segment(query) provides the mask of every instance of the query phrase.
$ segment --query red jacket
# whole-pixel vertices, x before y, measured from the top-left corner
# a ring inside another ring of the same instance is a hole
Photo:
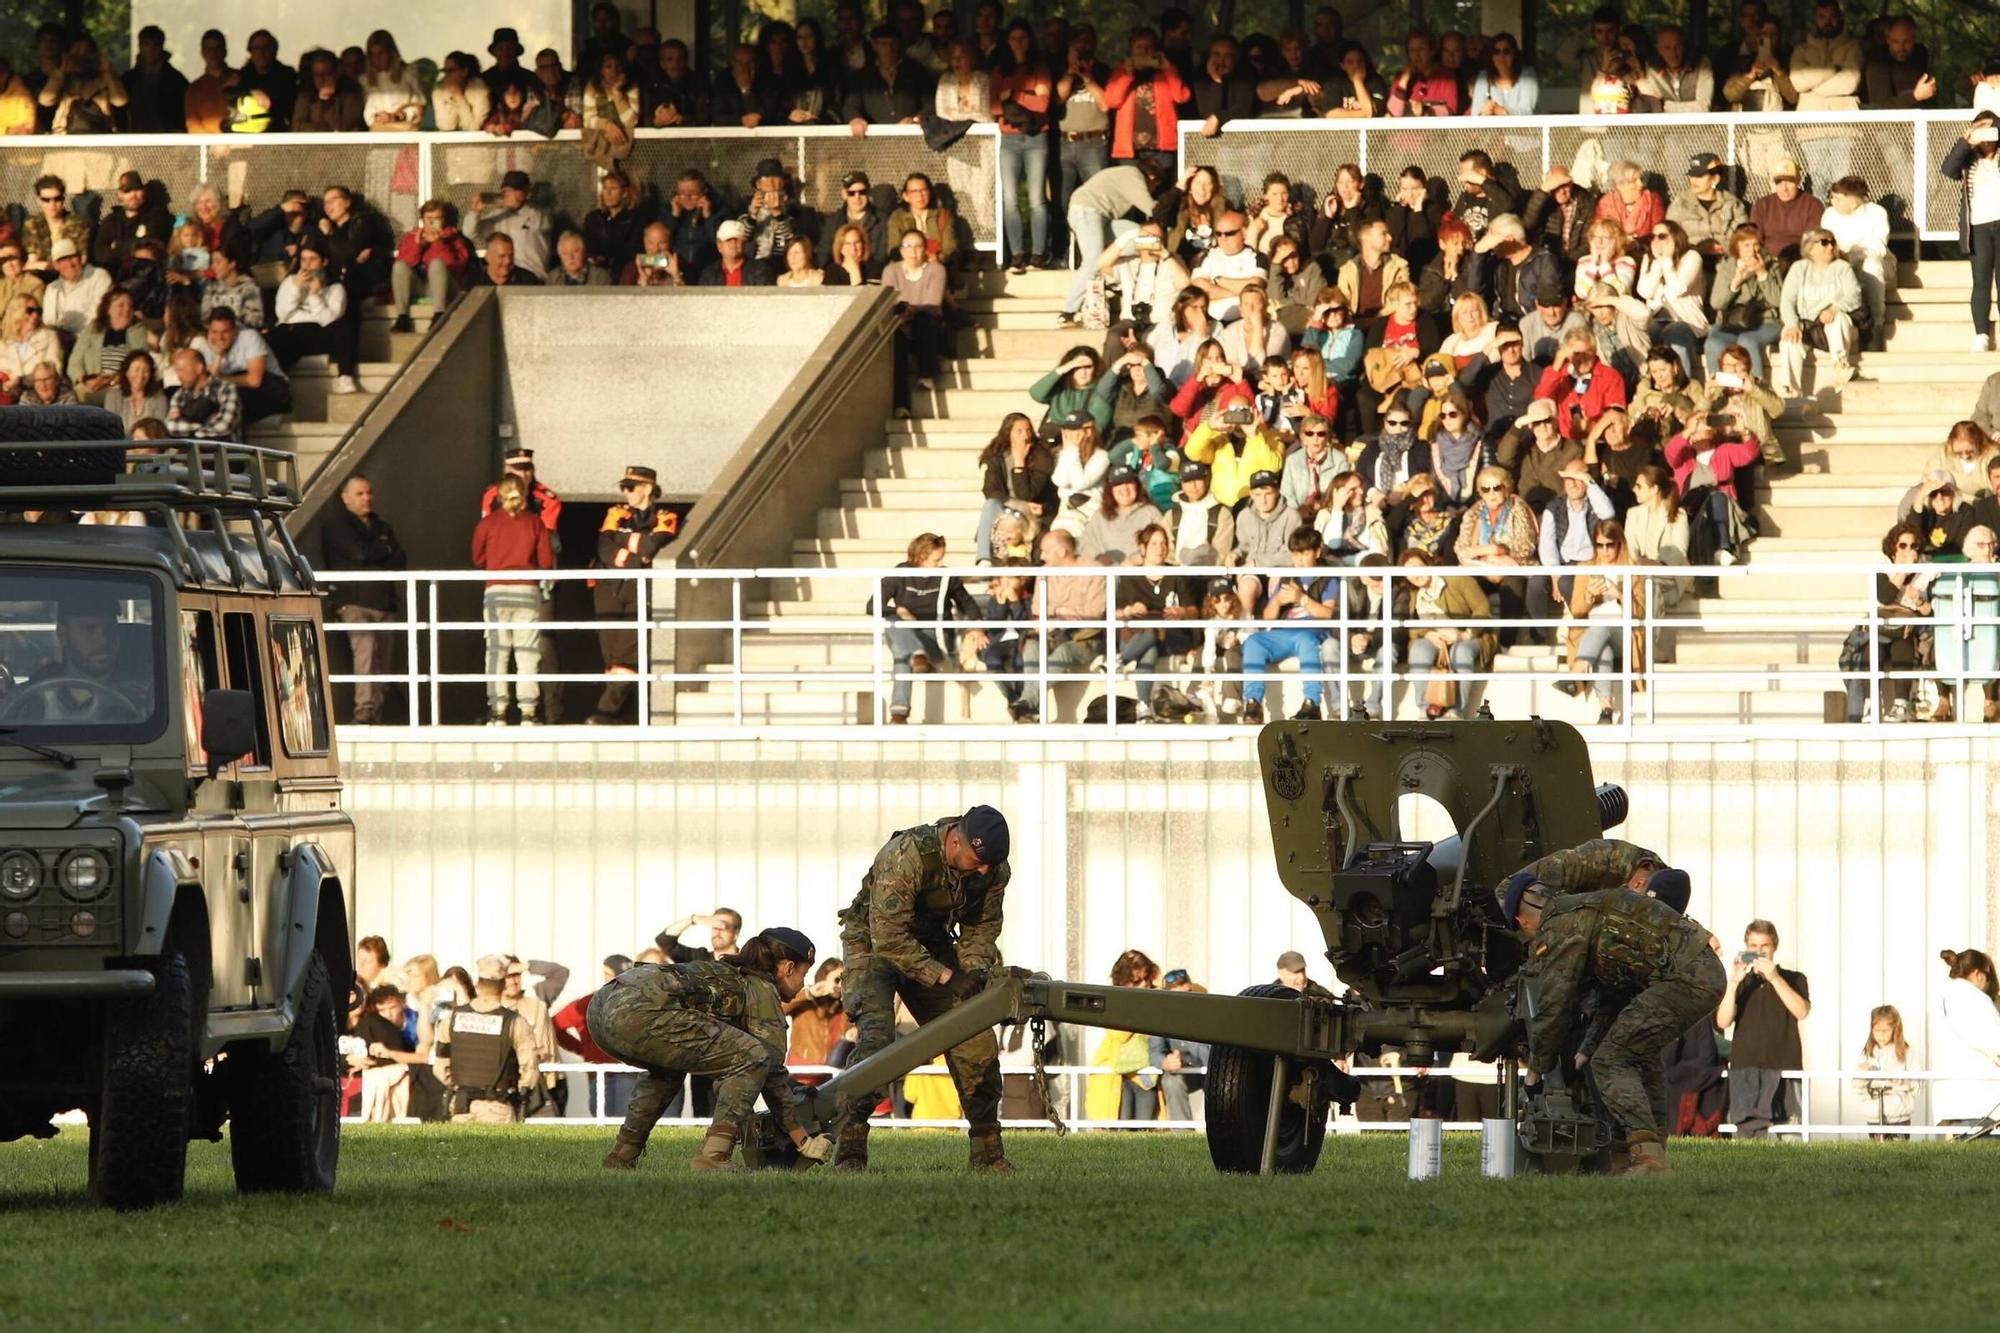
[[[1714,474],[1718,487],[1743,507],[1743,498],[1738,492],[1734,472],[1755,463],[1761,458],[1761,447],[1756,439],[1748,439],[1717,443],[1708,463],[1709,470]],[[1696,465],[1696,448],[1684,436],[1676,435],[1665,445],[1665,454],[1668,465],[1673,471],[1676,484],[1684,496],[1687,488],[1687,480]]]
[[[397,260],[422,272],[434,260],[442,260],[455,279],[464,277],[470,266],[473,252],[462,234],[455,230],[447,230],[436,240],[426,245],[422,242],[420,229],[412,229],[404,234],[399,242],[396,253]]]
[[[546,570],[554,567],[553,547],[549,531],[538,517],[525,511],[517,514],[496,510],[480,520],[474,531],[472,542],[472,559],[476,568],[492,571]],[[492,586],[534,583],[535,579],[492,579],[487,582]]]
[[[563,503],[559,495],[544,483],[536,481],[531,488],[528,503],[528,512],[536,514],[552,534],[557,530]],[[498,506],[498,483],[486,487],[480,502],[480,513],[482,517],[493,512]]]
[[[1169,153],[1176,151],[1178,146],[1176,103],[1191,100],[1191,95],[1174,66],[1163,59],[1153,75],[1155,150]],[[1134,157],[1134,126],[1138,104],[1135,94],[1135,79],[1127,66],[1120,65],[1105,86],[1105,105],[1114,112],[1114,129],[1111,155],[1115,159],[1128,159]]]
[[[1184,444],[1195,428],[1208,418],[1212,410],[1218,411],[1237,403],[1254,405],[1255,395],[1247,382],[1240,380],[1226,380],[1215,386],[1205,385],[1198,375],[1192,375],[1175,394],[1169,408],[1183,423],[1182,439]]]
[[[1565,361],[1559,361],[1545,370],[1534,393],[1534,398],[1547,398],[1555,403],[1560,434],[1567,439],[1580,440],[1592,424],[1610,407],[1624,407],[1627,402],[1626,388],[1621,375],[1609,365],[1600,361],[1591,376],[1587,391],[1579,397],[1574,379]],[[1570,408],[1579,402],[1582,406],[1585,418],[1584,432],[1577,431]]]
[[[587,1019],[587,1009],[595,994],[587,994],[576,998],[552,1016],[555,1040],[560,1047],[582,1056],[587,1063],[617,1064],[622,1062],[599,1047],[590,1036]]]

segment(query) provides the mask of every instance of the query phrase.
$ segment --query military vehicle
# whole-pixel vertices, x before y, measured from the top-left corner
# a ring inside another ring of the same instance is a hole
[[[0,443],[0,1053],[0,1141],[55,1134],[52,1117],[79,1107],[89,1119],[89,1187],[97,1200],[126,1209],[180,1198],[190,1136],[218,1139],[226,1116],[239,1191],[331,1191],[339,1158],[338,1030],[351,982],[353,827],[342,801],[314,576],[281,524],[300,492],[290,455],[209,440],[132,446],[115,416],[95,409],[9,409],[0,415],[0,441],[39,437],[59,444]]]
[[[1206,1127],[1212,1162],[1223,1172],[1306,1172],[1318,1162],[1331,1102],[1352,1102],[1357,1081],[1342,1068],[1353,1056],[1395,1051],[1405,1067],[1444,1066],[1456,1052],[1503,1062],[1503,1088],[1531,1164],[1560,1172],[1598,1160],[1609,1137],[1583,1079],[1520,1101],[1515,1067],[1522,1040],[1509,985],[1525,956],[1523,939],[1502,917],[1494,891],[1513,872],[1549,852],[1596,838],[1625,819],[1626,794],[1615,786],[1594,787],[1586,742],[1568,724],[1533,720],[1452,722],[1289,721],[1269,724],[1259,734],[1259,753],[1277,868],[1287,891],[1312,909],[1345,996],[1263,984],[1231,997],[1071,983],[1013,968],[991,978],[985,992],[799,1097],[799,1119],[815,1132],[836,1124],[842,1087],[880,1087],[982,1030],[1003,1022],[1081,1024],[1211,1043],[1206,1079]],[[1407,838],[1401,820],[1411,797],[1426,797],[1455,832],[1429,841]],[[766,1125],[753,1140],[766,1157],[783,1157],[783,1146]]]

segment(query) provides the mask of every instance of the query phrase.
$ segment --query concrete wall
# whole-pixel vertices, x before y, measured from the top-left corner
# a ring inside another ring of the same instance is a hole
[[[641,462],[658,468],[667,498],[691,502],[702,495],[847,309],[867,293],[837,288],[810,291],[616,290],[589,292],[516,290],[502,302],[499,420],[513,423],[520,444],[535,449],[542,478],[569,498],[611,500],[624,465]],[[601,373],[578,374],[581,365]]]
[[[853,897],[873,852],[892,830],[987,800],[1009,813],[1016,847],[1003,944],[1009,961],[1076,978],[1102,979],[1120,950],[1133,946],[1221,991],[1268,979],[1279,951],[1301,947],[1319,980],[1332,980],[1309,914],[1277,883],[1250,736],[1223,740],[886,742],[863,739],[545,743],[409,741],[345,746],[360,839],[359,925],[405,954],[429,951],[450,962],[500,948],[560,960],[587,978],[604,954],[637,950],[669,919],[727,904],[758,925],[795,922],[830,955],[838,950],[835,912]],[[1626,836],[1662,851],[1695,875],[1694,913],[1733,946],[1748,919],[1770,917],[1782,933],[1780,960],[1809,974],[1816,1008],[1805,1026],[1808,1066],[1835,1069],[1858,1053],[1873,1004],[1900,1005],[1921,1059],[1942,971],[1939,947],[1993,946],[1996,745],[1952,741],[1609,744],[1594,746],[1598,779],[1624,781],[1634,799]]]
[[[202,70],[198,44],[202,31],[217,27],[229,37],[231,64],[243,61],[248,34],[261,27],[270,30],[279,41],[279,59],[295,67],[298,55],[317,45],[337,50],[360,43],[375,29],[389,29],[406,59],[441,61],[448,52],[462,50],[475,54],[484,66],[493,27],[504,24],[516,27],[527,50],[526,64],[540,47],[553,46],[570,61],[572,21],[571,0],[509,0],[503,12],[487,7],[437,3],[411,5],[405,0],[346,0],[340,5],[271,4],[263,0],[131,0],[132,32],[152,23],[164,29],[176,67],[193,79]]]

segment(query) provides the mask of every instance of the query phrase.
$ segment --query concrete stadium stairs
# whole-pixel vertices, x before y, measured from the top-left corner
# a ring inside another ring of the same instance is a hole
[[[1861,377],[1842,391],[1820,390],[1779,425],[1791,463],[1761,486],[1754,509],[1761,533],[1740,573],[1720,581],[1713,595],[1686,602],[1665,622],[1658,687],[1635,707],[1635,718],[1716,727],[1756,724],[1811,724],[1823,719],[1823,696],[1840,682],[1804,673],[1833,670],[1842,640],[1873,593],[1861,575],[1760,574],[1759,564],[1816,565],[1876,556],[1898,502],[1954,422],[1968,415],[1986,376],[2000,369],[2000,355],[1969,353],[1969,267],[1965,262],[1931,261],[1906,268],[1891,307],[1889,350],[1864,356]],[[1097,339],[1052,325],[1069,277],[1062,273],[983,274],[966,305],[978,326],[959,335],[964,358],[949,367],[932,394],[916,393],[914,419],[885,423],[884,438],[792,549],[799,577],[773,581],[767,600],[745,599],[745,613],[774,627],[744,634],[743,672],[799,671],[834,679],[744,681],[742,717],[782,726],[874,721],[872,620],[864,608],[873,589],[866,580],[834,577],[840,571],[898,564],[910,537],[929,529],[947,537],[954,563],[970,559],[980,503],[977,455],[1007,411],[1041,412],[1026,391],[1069,347]],[[1497,716],[1541,715],[1590,725],[1599,711],[1593,698],[1572,699],[1524,673],[1558,669],[1554,651],[1518,648],[1502,655],[1494,670],[1522,678],[1494,680],[1483,694]],[[1006,721],[1004,699],[992,685],[917,681],[911,722]],[[725,662],[709,668],[716,682],[683,688],[675,707],[685,726],[734,718],[734,688]],[[1073,720],[1102,689],[1102,676],[1070,679],[1052,692],[1051,720]],[[1272,716],[1296,708],[1295,680],[1281,672],[1266,702]],[[1399,716],[1420,714],[1421,694],[1401,686],[1395,702]]]
[[[344,396],[332,393],[335,377],[324,355],[303,357],[292,370],[293,409],[288,415],[263,420],[249,427],[245,439],[250,444],[286,450],[297,456],[301,482],[310,478],[407,362],[424,336],[434,312],[431,305],[420,303],[411,310],[415,333],[391,333],[393,311],[371,300],[364,313],[360,344],[359,393]]]

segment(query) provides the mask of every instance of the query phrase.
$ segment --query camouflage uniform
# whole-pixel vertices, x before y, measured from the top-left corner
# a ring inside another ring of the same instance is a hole
[[[1721,963],[1709,947],[1707,930],[1662,902],[1622,887],[1557,897],[1545,910],[1519,978],[1521,1012],[1528,1026],[1528,1068],[1546,1074],[1568,1059],[1571,1032],[1582,1010],[1593,1009],[1576,1048],[1587,1057],[1598,1095],[1606,1110],[1632,1134],[1660,1134],[1666,1115],[1662,1050],[1720,1002],[1726,985]]]
[[[666,965],[638,965],[622,973],[597,992],[586,1011],[591,1040],[617,1059],[644,1069],[629,1104],[619,1143],[631,1145],[633,1160],[685,1074],[703,1074],[716,1080],[713,1125],[735,1133],[750,1119],[759,1092],[786,1132],[797,1126],[785,1065],[787,1031],[777,990],[767,978],[718,960]]]
[[[940,981],[945,971],[970,972],[997,967],[1003,896],[1011,873],[1005,862],[984,873],[955,871],[946,863],[942,849],[946,833],[961,821],[956,816],[895,833],[879,852],[859,894],[843,913],[844,1004],[857,1041],[849,1063],[856,1064],[890,1044],[895,1038],[895,998],[900,995],[918,1023],[929,1022],[960,1003]],[[1001,1089],[997,1039],[990,1029],[948,1052],[947,1064],[974,1134],[997,1134]],[[843,1155],[849,1153],[880,1089],[857,1089],[844,1109]]]
[[[1547,886],[1552,896],[1625,886],[1642,862],[1661,868],[1667,863],[1656,853],[1622,840],[1601,838],[1551,853],[1525,867],[1537,881]]]

